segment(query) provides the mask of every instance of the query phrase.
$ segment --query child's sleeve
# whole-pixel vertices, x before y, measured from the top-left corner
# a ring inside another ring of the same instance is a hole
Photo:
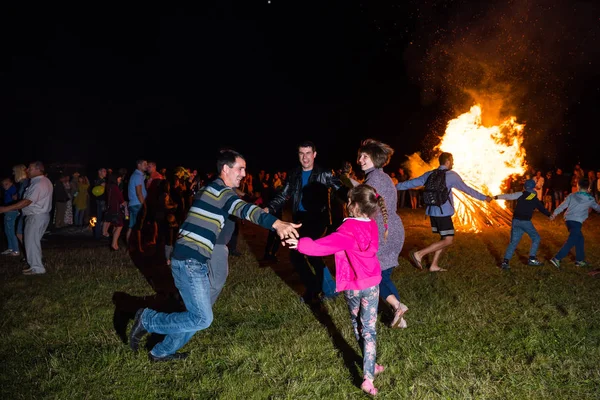
[[[297,249],[300,253],[311,256],[325,256],[334,254],[340,251],[349,250],[353,248],[355,241],[354,237],[348,231],[338,231],[319,239],[315,240],[306,237],[299,239]]]

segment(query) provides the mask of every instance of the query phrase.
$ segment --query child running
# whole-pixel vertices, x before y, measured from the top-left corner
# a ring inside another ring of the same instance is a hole
[[[379,296],[379,284],[381,280],[381,270],[377,255],[379,244],[378,226],[373,217],[380,207],[386,228],[387,226],[388,214],[382,197],[370,186],[363,184],[355,187],[349,191],[347,209],[350,217],[345,219],[336,232],[316,240],[305,237],[300,239],[285,239],[286,243],[303,254],[311,256],[324,256],[335,254],[336,274],[336,291],[343,291],[348,305],[355,336],[363,353],[363,370],[364,380],[360,388],[369,395],[376,395],[378,391],[373,384],[374,377],[385,369],[376,363],[376,325]]]
[[[569,194],[563,202],[556,209],[549,219],[553,220],[561,213],[566,210],[565,215],[566,224],[569,234],[567,241],[559,251],[550,261],[556,268],[560,268],[561,261],[570,251],[572,247],[575,247],[576,255],[576,261],[575,265],[579,267],[586,267],[590,265],[585,261],[584,244],[584,237],[582,231],[582,225],[589,215],[589,209],[591,208],[595,211],[600,213],[600,205],[597,204],[593,196],[587,192],[589,184],[586,179],[578,180],[578,191],[574,193]]]
[[[540,266],[544,263],[537,259],[536,255],[540,242],[540,236],[531,221],[534,210],[537,209],[550,218],[550,213],[539,199],[535,190],[536,184],[534,180],[530,179],[525,182],[523,192],[519,192],[499,195],[494,197],[494,199],[517,200],[513,215],[511,230],[511,237],[509,245],[505,253],[501,268],[505,270],[510,269],[509,262],[513,255],[522,237],[525,233],[531,238],[532,242],[529,254],[528,266]]]

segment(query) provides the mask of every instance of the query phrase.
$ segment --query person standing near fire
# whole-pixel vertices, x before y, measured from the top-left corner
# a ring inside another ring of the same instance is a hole
[[[430,272],[446,271],[447,270],[439,267],[439,260],[442,252],[452,244],[455,231],[452,220],[452,216],[455,212],[452,189],[455,188],[476,199],[489,202],[493,199],[481,193],[465,184],[459,174],[452,170],[453,166],[453,154],[445,152],[439,156],[439,161],[440,167],[435,170],[429,171],[419,177],[399,183],[396,187],[397,190],[406,190],[426,185],[428,179],[435,171],[444,171],[445,177],[445,188],[447,191],[447,200],[439,206],[426,206],[426,213],[430,218],[433,233],[437,233],[441,236],[441,240],[419,250],[410,252],[410,258],[414,265],[419,269],[423,269],[422,261],[425,256],[432,253],[434,254],[433,259],[429,268]]]

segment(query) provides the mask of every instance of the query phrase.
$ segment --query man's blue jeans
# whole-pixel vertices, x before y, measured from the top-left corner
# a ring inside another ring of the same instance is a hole
[[[15,252],[19,252],[19,244],[17,239],[15,226],[17,219],[19,216],[19,211],[9,211],[4,214],[4,229],[8,244],[8,249],[9,249]]]
[[[540,236],[530,220],[529,221],[514,219],[513,218],[511,232],[511,240],[503,258],[510,260],[514,253],[518,244],[525,233],[529,235],[532,241],[532,243],[529,254],[530,257],[535,257],[537,253],[541,239]]]
[[[186,344],[197,331],[205,329],[211,325],[213,318],[210,295],[210,285],[208,273],[208,264],[192,259],[183,260],[171,259],[171,265],[173,278],[188,311],[175,313],[163,313],[148,309],[144,309],[141,318],[144,327],[148,332],[167,335],[163,341],[154,346],[150,353],[157,357],[163,357],[174,353]]]
[[[567,256],[570,251],[572,247],[575,247],[576,255],[576,261],[585,261],[584,244],[584,237],[582,231],[582,223],[574,221],[567,220],[566,225],[569,232],[568,238],[566,242],[556,255],[555,258],[559,260]]]

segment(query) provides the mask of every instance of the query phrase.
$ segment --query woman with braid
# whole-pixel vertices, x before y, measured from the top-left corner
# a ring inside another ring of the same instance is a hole
[[[391,210],[391,215],[386,215],[389,224],[384,224],[384,215],[378,213],[375,217],[379,231],[379,247],[378,256],[382,271],[382,281],[380,285],[380,295],[392,308],[394,312],[394,317],[391,324],[391,328],[406,328],[407,324],[403,316],[408,309],[406,305],[400,302],[400,296],[396,287],[391,278],[392,271],[398,264],[398,259],[404,243],[405,235],[403,224],[399,216],[395,211],[397,209],[398,193],[390,177],[381,169],[388,164],[394,152],[392,148],[386,144],[372,139],[363,141],[358,151],[358,164],[366,175],[364,183],[373,187],[383,198],[387,210]]]
[[[377,390],[373,385],[374,377],[385,369],[376,363],[376,325],[379,296],[379,286],[381,279],[381,269],[377,254],[379,247],[379,229],[374,217],[379,213],[383,214],[384,223],[387,224],[387,212],[384,200],[371,186],[363,184],[349,190],[347,209],[350,217],[345,219],[336,232],[316,240],[306,237],[299,239],[286,239],[285,242],[300,253],[310,256],[324,256],[335,254],[336,274],[336,291],[343,291],[348,305],[355,336],[363,352],[363,370],[364,380],[360,389],[371,395],[377,395]]]

